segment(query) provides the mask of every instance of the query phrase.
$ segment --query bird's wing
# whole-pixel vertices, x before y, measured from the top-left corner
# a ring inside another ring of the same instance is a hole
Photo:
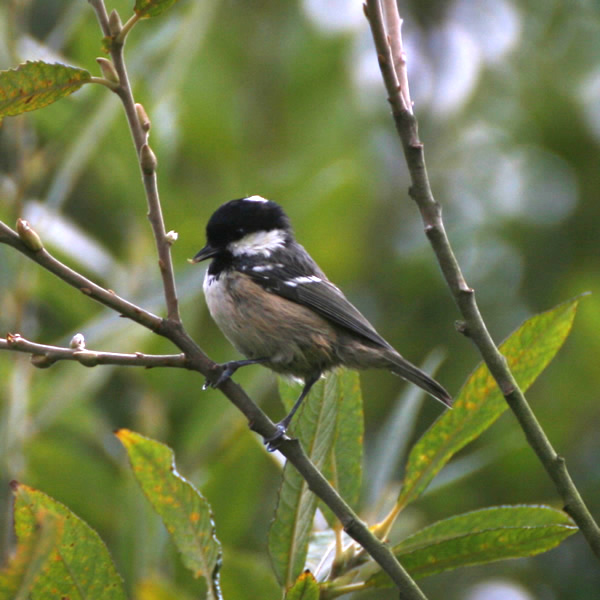
[[[292,262],[285,257],[273,256],[269,263],[246,264],[242,270],[254,281],[270,292],[309,308],[329,321],[380,346],[389,348],[390,346],[376,331],[366,318],[351,304],[340,290],[330,282],[321,270],[300,245],[296,245],[301,252],[293,253],[296,259]]]

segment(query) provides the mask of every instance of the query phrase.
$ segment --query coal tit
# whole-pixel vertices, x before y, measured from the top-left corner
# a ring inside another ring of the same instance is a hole
[[[303,379],[304,387],[292,410],[278,425],[278,436],[266,441],[272,451],[283,436],[297,409],[312,387],[322,374],[338,366],[354,369],[379,368],[386,369],[417,385],[446,406],[451,406],[452,398],[442,386],[404,358],[380,336],[369,322],[330,281],[302,246],[296,242],[288,217],[278,204],[256,195],[224,203],[209,219],[206,229],[207,245],[193,257],[193,263],[212,259],[205,276],[203,287],[210,314],[229,341],[247,359],[225,363],[219,378],[210,384],[217,387],[242,366],[260,363],[276,372]]]

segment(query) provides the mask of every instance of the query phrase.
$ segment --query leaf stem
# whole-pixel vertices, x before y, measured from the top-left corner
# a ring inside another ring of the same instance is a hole
[[[91,76],[88,83],[93,83],[102,85],[110,89],[111,91],[116,92],[119,86],[118,84],[107,79],[102,77]]]
[[[136,24],[140,21],[141,17],[135,12],[126,22],[122,27],[121,31],[118,35],[115,41],[120,44],[124,44],[126,38],[128,34]]]

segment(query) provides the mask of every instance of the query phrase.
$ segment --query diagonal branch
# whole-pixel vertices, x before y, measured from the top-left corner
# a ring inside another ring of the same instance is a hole
[[[132,364],[134,360],[127,357],[135,356],[138,361],[147,360],[150,364],[143,366],[178,366],[197,371],[206,377],[214,378],[215,370],[222,368],[207,357],[179,322],[158,317],[148,312],[94,283],[57,260],[44,249],[37,235],[29,228],[27,234],[37,237],[37,245],[35,250],[10,228],[0,221],[0,242],[11,246],[47,270],[95,300],[171,341],[182,351],[184,355],[170,355],[159,357],[120,354],[79,351],[63,348],[33,344],[15,334],[0,342],[0,349],[37,353],[33,351],[51,349],[49,358],[41,357],[37,366],[50,366],[52,359],[60,354],[61,359],[69,358],[91,366],[102,363],[95,360],[104,354],[105,364]],[[310,460],[297,440],[286,439],[278,446],[278,450],[304,477],[309,487],[332,511],[339,519],[348,535],[361,545],[392,579],[406,600],[425,600],[425,597],[400,564],[389,548],[376,537],[342,498]],[[266,439],[273,438],[278,431],[275,425],[261,409],[253,402],[239,385],[229,378],[218,387],[228,399],[243,413],[250,424],[251,429]],[[169,364],[154,365],[160,359]]]
[[[379,0],[367,0],[366,10],[379,58],[380,67],[391,107],[395,125],[401,140],[411,179],[410,195],[416,202],[425,226],[425,232],[430,242],[447,283],[464,320],[464,331],[474,342],[525,434],[527,440],[548,473],[564,503],[564,509],[576,522],[595,555],[600,559],[600,530],[580,495],[567,470],[564,459],[556,453],[488,331],[477,304],[474,290],[467,285],[444,228],[440,206],[433,197],[426,169],[423,146],[419,139],[417,122],[412,112],[407,109],[400,88],[394,82],[406,80],[406,61],[392,55],[393,49],[402,47],[401,41],[390,41],[391,31],[386,25],[386,21],[401,22],[395,1],[386,1],[386,10],[393,10],[393,14],[387,12],[384,19]],[[396,36],[400,36],[399,28],[395,27]]]
[[[122,298],[113,292],[98,285],[58,260],[42,247],[33,250],[30,244],[26,243],[18,234],[4,223],[0,221],[0,242],[9,245],[64,281],[81,292],[126,317],[153,331],[159,331],[163,323],[163,319]]]

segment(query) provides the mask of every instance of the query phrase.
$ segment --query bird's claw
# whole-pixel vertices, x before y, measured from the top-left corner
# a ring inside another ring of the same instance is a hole
[[[213,380],[209,377],[206,378],[202,388],[203,391],[209,388],[217,388],[226,381],[232,376],[236,369],[232,367],[230,363],[226,363],[221,365],[217,365],[213,370],[221,369],[221,371],[216,379]]]
[[[279,422],[276,426],[276,433],[272,436],[263,440],[266,447],[267,451],[271,453],[277,450],[282,441],[289,439],[286,435],[286,427]]]

